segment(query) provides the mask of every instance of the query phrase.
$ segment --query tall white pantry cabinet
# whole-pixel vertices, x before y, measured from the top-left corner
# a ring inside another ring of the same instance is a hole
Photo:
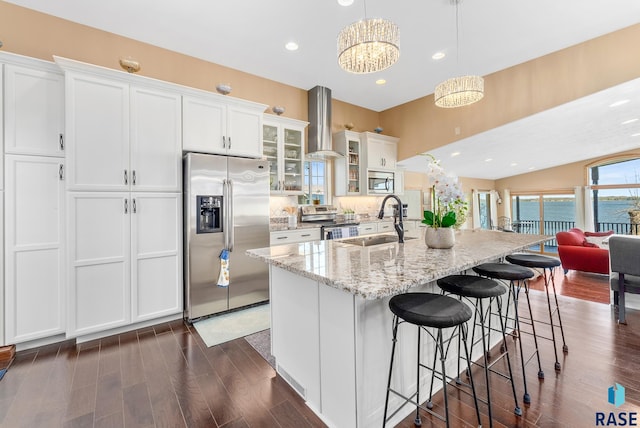
[[[66,300],[65,286],[64,191],[64,79],[61,70],[52,64],[15,55],[1,55],[3,96],[2,116],[4,121],[3,133],[4,171],[4,259],[5,263],[4,282],[4,332],[3,343],[19,343],[64,333],[66,324],[65,314]]]
[[[67,236],[69,263],[67,337],[83,336],[139,322],[182,313],[182,250],[181,157],[181,95],[167,84],[61,58],[54,58],[65,72],[65,87],[68,173],[67,178]]]

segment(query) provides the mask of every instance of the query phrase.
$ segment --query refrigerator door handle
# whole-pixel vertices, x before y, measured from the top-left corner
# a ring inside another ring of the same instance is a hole
[[[227,203],[228,209],[228,216],[227,223],[229,232],[228,236],[229,236],[228,248],[229,252],[232,252],[234,247],[234,233],[233,210],[233,181],[229,179],[227,183],[228,187],[228,194],[230,203]]]
[[[223,184],[222,188],[223,192],[222,227],[223,229],[223,241],[224,249],[228,249],[229,243],[229,217],[228,212],[230,203],[230,199],[228,189],[228,183],[227,179],[223,179]]]

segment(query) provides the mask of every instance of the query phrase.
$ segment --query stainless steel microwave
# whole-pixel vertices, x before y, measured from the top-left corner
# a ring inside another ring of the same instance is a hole
[[[390,194],[394,193],[394,172],[386,171],[367,171],[367,178],[368,194]]]

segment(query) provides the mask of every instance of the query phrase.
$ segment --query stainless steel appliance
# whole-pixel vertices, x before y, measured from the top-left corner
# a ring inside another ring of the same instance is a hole
[[[367,178],[368,194],[394,194],[394,172],[388,171],[376,171],[369,170],[367,173]]]
[[[300,207],[300,221],[303,223],[317,223],[321,225],[321,239],[325,240],[358,236],[358,223],[355,221],[350,221],[340,220],[337,213],[337,208],[331,205],[310,205]]]
[[[268,161],[192,153],[187,153],[184,158],[184,221],[185,253],[184,257],[185,293],[185,318],[189,321],[209,315],[265,301],[269,299],[268,278],[268,265],[244,255],[247,249],[269,246],[269,172]],[[221,269],[220,254],[225,248],[229,254],[229,285],[225,287],[218,286],[218,277]]]

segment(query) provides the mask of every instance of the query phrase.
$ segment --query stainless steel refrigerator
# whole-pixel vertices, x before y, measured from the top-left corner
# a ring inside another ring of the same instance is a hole
[[[267,264],[248,257],[245,253],[246,249],[269,247],[269,168],[268,161],[193,153],[187,153],[184,157],[184,231],[185,319],[192,321],[198,318],[265,301],[269,298]],[[229,285],[225,287],[217,285],[221,268],[220,256],[223,250],[228,250]]]

